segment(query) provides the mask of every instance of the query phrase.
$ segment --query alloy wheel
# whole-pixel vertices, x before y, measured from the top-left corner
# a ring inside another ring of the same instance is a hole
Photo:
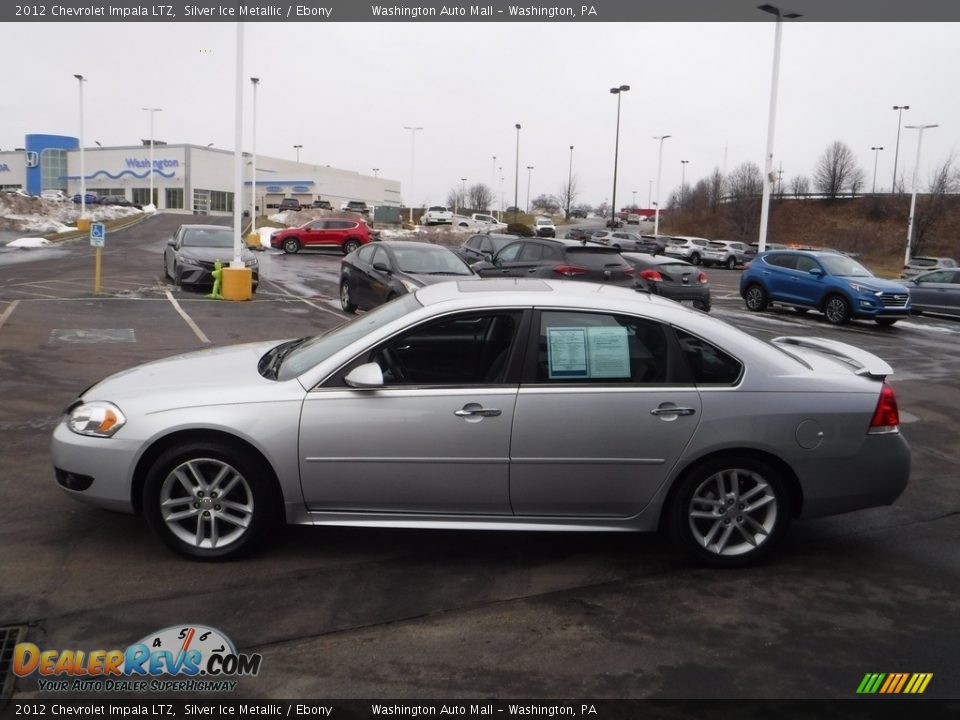
[[[732,468],[717,472],[705,479],[694,491],[687,510],[690,530],[696,542],[708,552],[720,556],[738,556],[755,551],[769,539],[777,522],[778,508],[777,498],[770,484],[757,472],[740,468]]]

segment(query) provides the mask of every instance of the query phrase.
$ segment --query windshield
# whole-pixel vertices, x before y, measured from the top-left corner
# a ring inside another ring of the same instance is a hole
[[[832,275],[843,277],[872,277],[872,273],[862,265],[856,261],[848,257],[840,255],[820,255],[818,259],[826,271]]]
[[[419,274],[473,275],[472,271],[457,255],[443,247],[408,247],[393,249],[400,272]]]
[[[233,230],[229,228],[217,229],[187,230],[184,235],[182,245],[190,247],[207,247],[228,248],[233,247],[234,243]]]
[[[298,376],[355,341],[421,306],[414,294],[406,294],[333,329],[322,335],[312,337],[291,352],[284,360],[277,373],[278,380],[285,381]]]

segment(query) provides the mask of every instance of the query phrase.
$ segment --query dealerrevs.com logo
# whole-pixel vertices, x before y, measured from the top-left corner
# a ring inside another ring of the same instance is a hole
[[[16,676],[25,677],[36,674],[40,691],[65,692],[159,692],[233,691],[237,684],[235,677],[258,675],[262,659],[260,654],[238,653],[232,641],[224,633],[214,628],[195,624],[169,627],[147,636],[124,649],[94,650],[42,650],[34,643],[20,643],[14,648],[13,669]]]

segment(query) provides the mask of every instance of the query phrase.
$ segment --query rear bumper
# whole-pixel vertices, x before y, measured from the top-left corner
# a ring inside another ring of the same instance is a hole
[[[711,297],[709,287],[678,286],[662,285],[655,292],[661,296],[678,302],[687,301],[692,301],[697,307],[708,310],[711,306]]]

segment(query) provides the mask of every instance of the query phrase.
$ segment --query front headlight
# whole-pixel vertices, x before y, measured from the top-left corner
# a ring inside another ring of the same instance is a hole
[[[249,259],[245,261],[245,266],[248,267],[254,267],[254,268],[258,266],[258,259],[254,257]]]
[[[849,284],[852,289],[857,292],[876,294],[880,292],[875,288],[856,282],[850,282]]]
[[[81,435],[96,437],[112,437],[126,422],[126,418],[118,407],[111,403],[98,401],[79,405],[70,411],[67,420],[67,424],[70,430]]]

